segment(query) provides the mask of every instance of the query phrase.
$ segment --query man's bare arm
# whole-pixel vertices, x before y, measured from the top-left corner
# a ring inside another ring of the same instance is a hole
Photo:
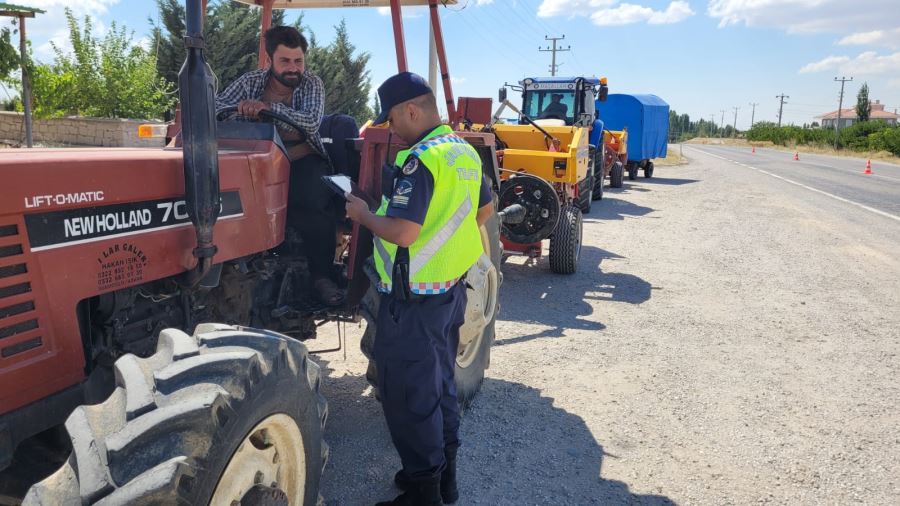
[[[494,213],[494,208],[493,203],[488,203],[477,210],[476,220],[479,227],[483,226]]]

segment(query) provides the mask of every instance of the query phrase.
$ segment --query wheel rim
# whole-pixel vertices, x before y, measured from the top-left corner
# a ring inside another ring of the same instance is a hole
[[[295,421],[285,414],[276,414],[268,417],[255,426],[239,445],[222,474],[211,501],[211,506],[231,506],[239,503],[250,488],[257,484],[279,489],[287,495],[290,504],[303,504],[305,492],[306,462],[301,432]]]
[[[469,367],[478,355],[484,335],[484,330],[495,314],[498,302],[497,297],[499,281],[496,269],[490,260],[489,253],[491,249],[485,229],[482,227],[481,233],[485,252],[478,261],[469,271],[466,281],[473,289],[468,299],[465,314],[465,321],[459,331],[460,339],[456,361],[458,367],[463,368]]]

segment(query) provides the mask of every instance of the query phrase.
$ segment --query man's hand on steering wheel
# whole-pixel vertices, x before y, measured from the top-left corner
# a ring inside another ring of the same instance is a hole
[[[237,112],[242,116],[254,119],[259,119],[259,115],[260,111],[266,111],[270,110],[269,105],[261,101],[255,100],[241,100],[237,107]]]

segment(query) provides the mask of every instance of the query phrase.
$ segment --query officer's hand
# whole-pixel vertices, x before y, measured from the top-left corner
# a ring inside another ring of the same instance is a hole
[[[368,205],[363,199],[355,196],[348,192],[345,196],[347,200],[346,207],[347,216],[352,220],[358,223],[361,223],[362,218],[370,212]]]
[[[269,110],[268,104],[257,100],[242,100],[238,106],[238,113],[249,118],[258,119],[259,112],[263,110]]]

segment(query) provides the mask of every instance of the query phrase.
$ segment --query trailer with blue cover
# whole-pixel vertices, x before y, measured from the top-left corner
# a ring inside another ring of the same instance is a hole
[[[608,130],[627,130],[627,160],[626,169],[631,180],[636,179],[638,170],[643,168],[645,177],[652,177],[653,171],[652,159],[665,157],[667,153],[669,118],[669,105],[658,96],[650,94],[609,94],[605,102],[596,101],[599,118],[603,120]]]

